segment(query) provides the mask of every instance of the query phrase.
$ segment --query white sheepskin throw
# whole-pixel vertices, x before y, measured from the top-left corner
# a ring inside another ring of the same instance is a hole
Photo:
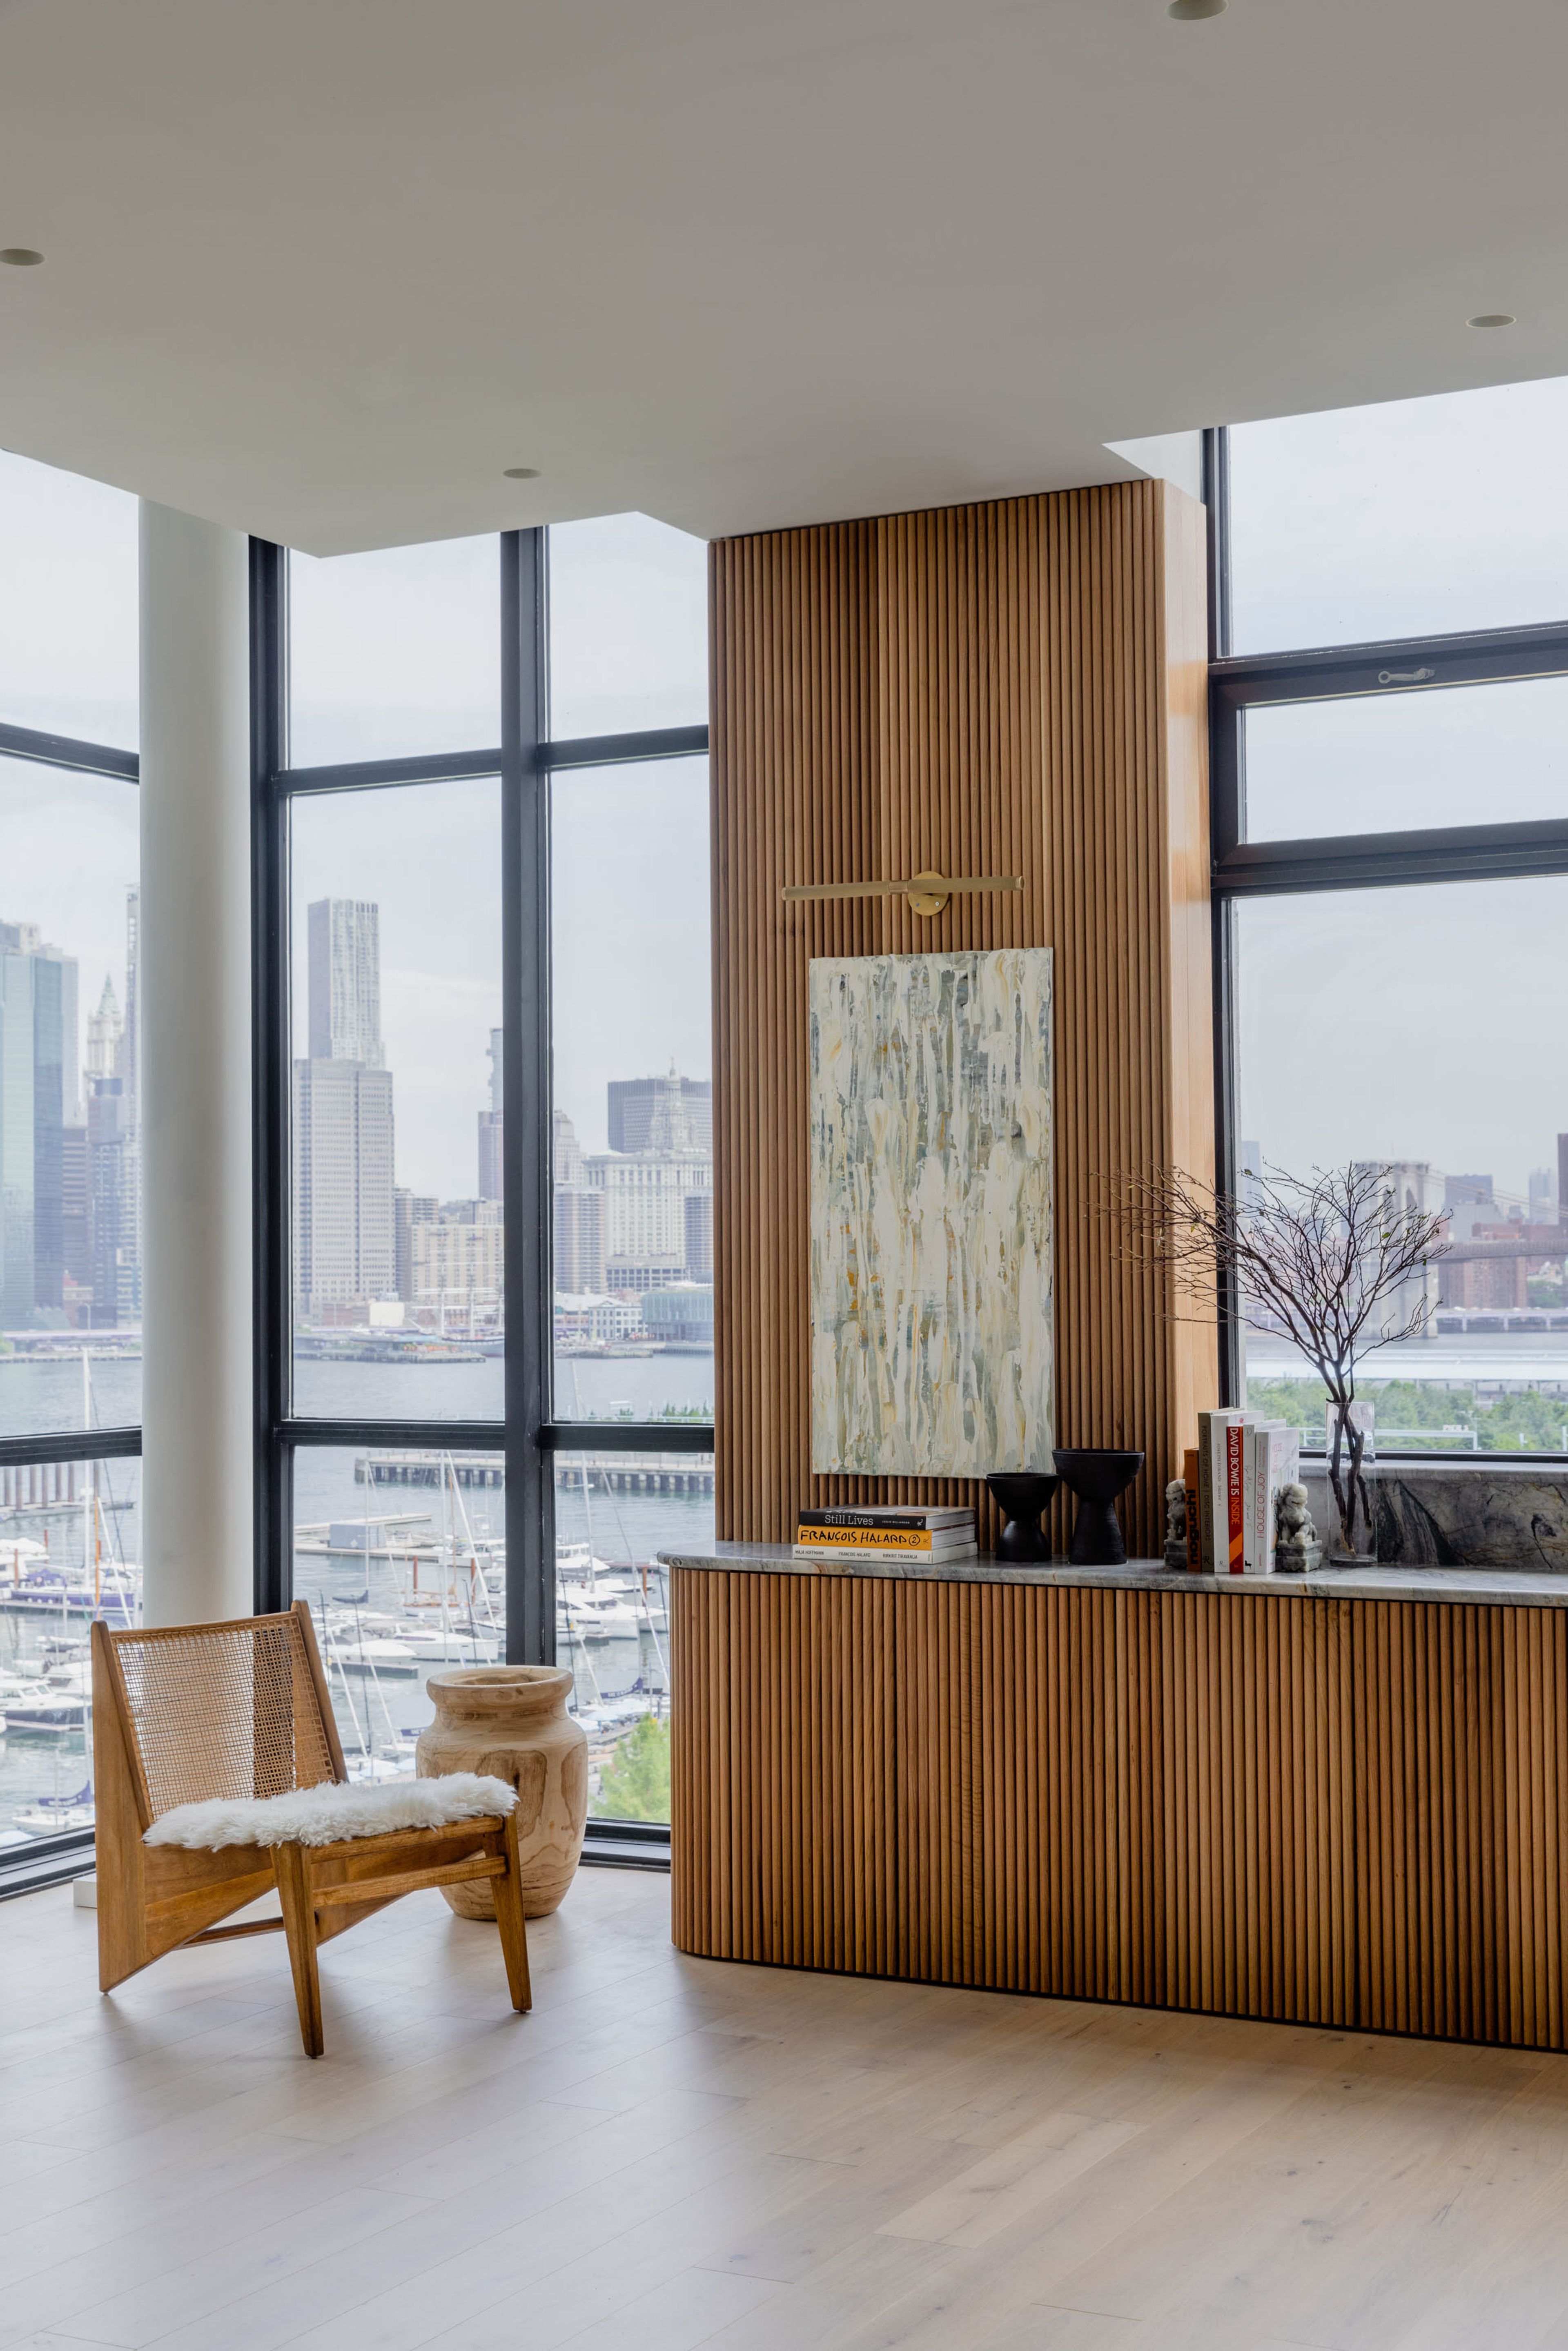
[[[328,1782],[265,1799],[218,1799],[178,1806],[161,1815],[144,1834],[143,1844],[214,1851],[235,1845],[274,1845],[291,1842],[313,1846],[410,1828],[442,1826],[509,1813],[517,1802],[516,1790],[496,1777],[455,1773],[434,1778],[402,1778],[379,1784],[355,1785]]]

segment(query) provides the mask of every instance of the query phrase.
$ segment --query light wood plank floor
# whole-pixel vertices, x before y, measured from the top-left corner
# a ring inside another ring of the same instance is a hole
[[[303,2058],[281,1938],[174,1956],[104,2001],[95,1991],[94,1921],[62,1889],[0,1906],[0,2351],[87,2344],[190,2351],[1568,2351],[1568,2060],[722,1966],[683,1959],[668,1947],[666,1880],[595,1870],[533,1935],[535,2011],[512,2017],[492,1930],[454,1921],[436,1895],[411,1898],[323,1954],[328,2055]]]

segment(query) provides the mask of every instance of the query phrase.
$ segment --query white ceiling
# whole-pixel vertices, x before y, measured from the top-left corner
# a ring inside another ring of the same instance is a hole
[[[1568,371],[1564,0],[1236,0],[1218,20],[1173,24],[1162,0],[0,0],[0,243],[42,248],[44,268],[0,270],[0,444],[319,553],[636,507],[708,536],[1115,478],[1133,471],[1103,444],[1204,424]],[[1517,312],[1506,333],[1467,330],[1469,314]]]

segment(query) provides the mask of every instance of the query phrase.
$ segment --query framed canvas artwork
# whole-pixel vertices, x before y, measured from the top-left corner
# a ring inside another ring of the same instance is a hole
[[[1053,1444],[1052,967],[1050,949],[1013,949],[814,961],[810,965],[811,1468],[880,1476],[977,1477],[1000,1470],[1051,1470]]]

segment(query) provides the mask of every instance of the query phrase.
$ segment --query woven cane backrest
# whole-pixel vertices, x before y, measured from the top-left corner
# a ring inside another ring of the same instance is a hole
[[[306,1640],[298,1619],[291,1614],[210,1625],[112,1635],[154,1818],[180,1804],[214,1799],[264,1798],[333,1780],[336,1776]]]

